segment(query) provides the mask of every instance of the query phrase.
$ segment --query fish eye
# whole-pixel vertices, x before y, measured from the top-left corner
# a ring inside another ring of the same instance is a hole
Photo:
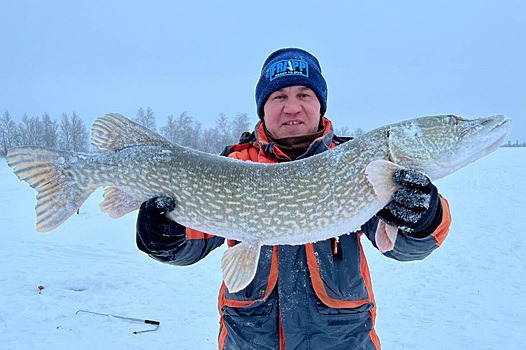
[[[448,116],[447,123],[452,126],[455,126],[459,124],[459,119],[457,117],[450,115],[452,116]]]

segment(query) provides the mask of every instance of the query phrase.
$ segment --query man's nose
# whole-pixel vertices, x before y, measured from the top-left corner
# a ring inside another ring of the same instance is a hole
[[[298,100],[294,98],[290,98],[285,102],[284,111],[285,113],[292,114],[298,113],[301,109],[301,108],[300,104]]]

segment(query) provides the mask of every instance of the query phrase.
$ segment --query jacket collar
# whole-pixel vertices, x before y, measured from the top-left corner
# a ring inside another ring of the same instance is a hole
[[[282,161],[290,161],[291,159],[281,150],[280,150],[278,145],[271,141],[269,139],[266,134],[263,122],[259,121],[256,125],[255,130],[256,141],[254,142],[254,146],[258,147],[263,156],[268,159],[269,162]],[[324,132],[322,136],[314,140],[305,153],[296,158],[297,160],[309,157],[313,155],[318,154],[332,148],[333,130],[331,121],[323,116],[321,121],[324,128]]]

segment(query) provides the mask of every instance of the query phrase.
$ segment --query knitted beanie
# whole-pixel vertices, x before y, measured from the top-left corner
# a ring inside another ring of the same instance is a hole
[[[264,62],[260,78],[256,86],[255,98],[256,97],[257,112],[260,119],[264,118],[264,105],[270,95],[274,92],[286,87],[299,85],[308,87],[314,91],[321,105],[321,116],[325,114],[327,106],[327,96],[328,94],[326,82],[321,73],[321,67],[318,61],[313,55],[306,51],[298,48],[283,48],[272,53]]]

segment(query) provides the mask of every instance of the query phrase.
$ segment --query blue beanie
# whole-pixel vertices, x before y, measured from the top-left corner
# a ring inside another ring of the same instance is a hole
[[[322,116],[325,114],[327,106],[327,96],[328,94],[326,82],[321,73],[321,67],[318,61],[313,55],[306,51],[298,48],[283,48],[272,53],[264,62],[260,78],[257,84],[255,93],[258,117],[263,120],[264,114],[264,105],[270,95],[274,92],[286,87],[299,85],[308,87],[314,91],[321,105],[320,111]]]

